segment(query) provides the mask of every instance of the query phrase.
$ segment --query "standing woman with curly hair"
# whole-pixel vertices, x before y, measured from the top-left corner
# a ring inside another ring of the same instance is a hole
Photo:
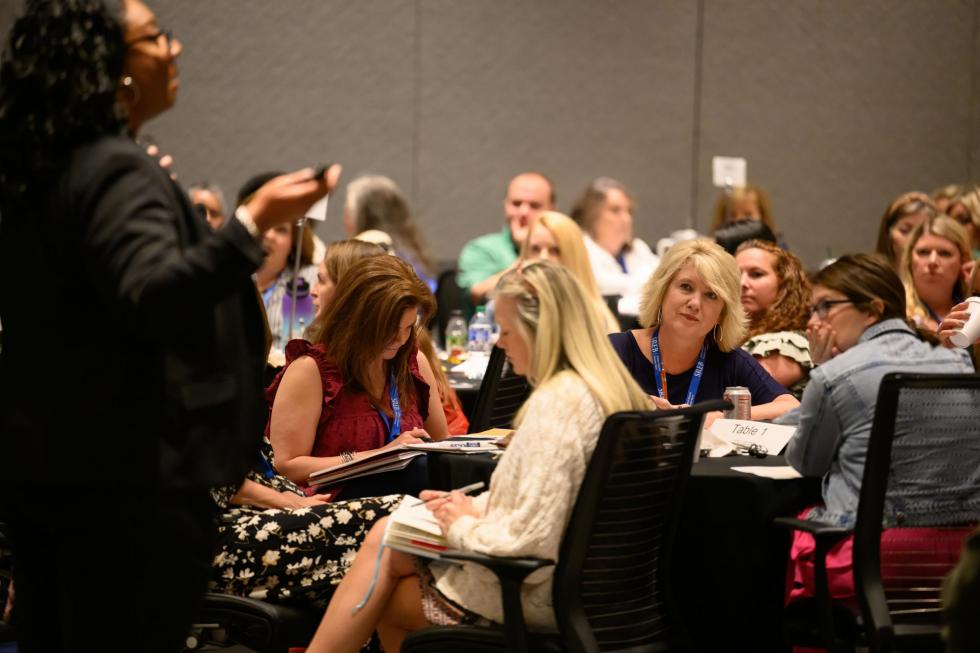
[[[809,315],[809,301],[811,288],[802,264],[795,255],[768,241],[750,240],[740,245],[735,256],[741,275],[741,303],[749,319],[748,339],[743,345],[778,382],[789,389],[799,399],[802,393],[809,371],[813,366],[809,353],[809,347],[805,331]]]
[[[257,454],[264,414],[261,387],[265,355],[262,320],[251,276],[263,259],[255,235],[303,211],[335,185],[339,168],[318,179],[308,169],[273,180],[247,204],[241,218],[213,233],[166,171],[132,141],[144,123],[173,105],[178,87],[176,63],[183,44],[158,25],[152,11],[139,0],[30,0],[13,26],[0,65],[0,308],[5,333],[0,369],[0,495],[13,546],[17,592],[13,615],[22,651],[175,651],[198,607],[208,579],[215,529],[209,487],[239,482]]]

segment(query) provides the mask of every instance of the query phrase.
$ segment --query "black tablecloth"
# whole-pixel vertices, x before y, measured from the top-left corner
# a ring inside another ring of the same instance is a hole
[[[780,651],[782,606],[790,538],[789,532],[772,524],[774,517],[796,515],[801,509],[820,501],[819,479],[773,480],[731,470],[736,466],[784,466],[786,462],[782,456],[770,456],[762,460],[739,456],[703,460],[694,465],[674,549],[673,593],[688,628],[689,635],[699,651]]]
[[[780,622],[789,540],[789,533],[772,525],[772,518],[779,516],[793,516],[805,507],[820,500],[819,481],[815,479],[772,480],[731,470],[736,466],[781,466],[786,464],[782,456],[770,456],[762,460],[740,456],[715,459],[704,459],[693,466],[675,546],[672,577],[674,597],[697,651],[780,651]],[[449,454],[430,454],[429,466],[430,482],[433,488],[447,490],[481,480],[488,482],[496,463],[492,454],[453,455]]]

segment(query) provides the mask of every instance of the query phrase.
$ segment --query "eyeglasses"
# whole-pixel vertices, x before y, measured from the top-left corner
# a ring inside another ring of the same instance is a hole
[[[854,300],[847,299],[831,300],[823,299],[809,307],[809,311],[811,315],[815,314],[822,320],[827,319],[830,310],[834,305],[843,304],[854,304]]]
[[[736,453],[742,455],[748,455],[754,458],[765,458],[768,454],[767,448],[763,445],[756,443],[748,443],[736,441],[731,441],[732,444]]]
[[[131,40],[125,43],[128,47],[137,43],[146,41],[150,42],[159,43],[160,38],[163,37],[167,53],[172,54],[174,38],[172,30],[164,30],[160,29],[155,33],[142,36]]]

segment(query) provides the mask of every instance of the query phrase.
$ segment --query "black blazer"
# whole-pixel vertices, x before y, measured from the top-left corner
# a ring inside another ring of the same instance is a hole
[[[260,246],[235,219],[214,234],[192,208],[186,194],[135,143],[123,137],[105,137],[74,150],[48,190],[29,210],[3,205],[0,220],[0,318],[4,330],[0,372],[0,482],[198,488],[240,482],[248,466],[255,461],[266,416],[261,384],[264,361],[263,323],[251,276],[264,257]]]

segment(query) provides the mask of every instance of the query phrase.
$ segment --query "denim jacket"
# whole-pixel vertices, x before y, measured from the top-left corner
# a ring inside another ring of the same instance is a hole
[[[891,372],[930,373],[973,373],[973,366],[966,352],[936,347],[920,340],[903,320],[889,318],[866,329],[857,344],[813,370],[799,408],[777,421],[790,424],[798,417],[798,427],[786,449],[786,460],[804,476],[823,476],[822,491],[825,507],[814,508],[809,518],[842,526],[853,526],[880,383],[884,375]],[[916,419],[896,423],[896,444],[893,450],[893,464],[915,464],[914,471],[904,482],[890,484],[885,510],[885,525],[919,526],[975,520],[980,516],[980,444],[976,426],[960,431],[953,429],[928,429],[933,416],[925,406]],[[951,409],[961,412],[965,424],[980,425],[980,406],[966,402]],[[967,467],[965,482],[948,482],[943,475],[953,464]]]

